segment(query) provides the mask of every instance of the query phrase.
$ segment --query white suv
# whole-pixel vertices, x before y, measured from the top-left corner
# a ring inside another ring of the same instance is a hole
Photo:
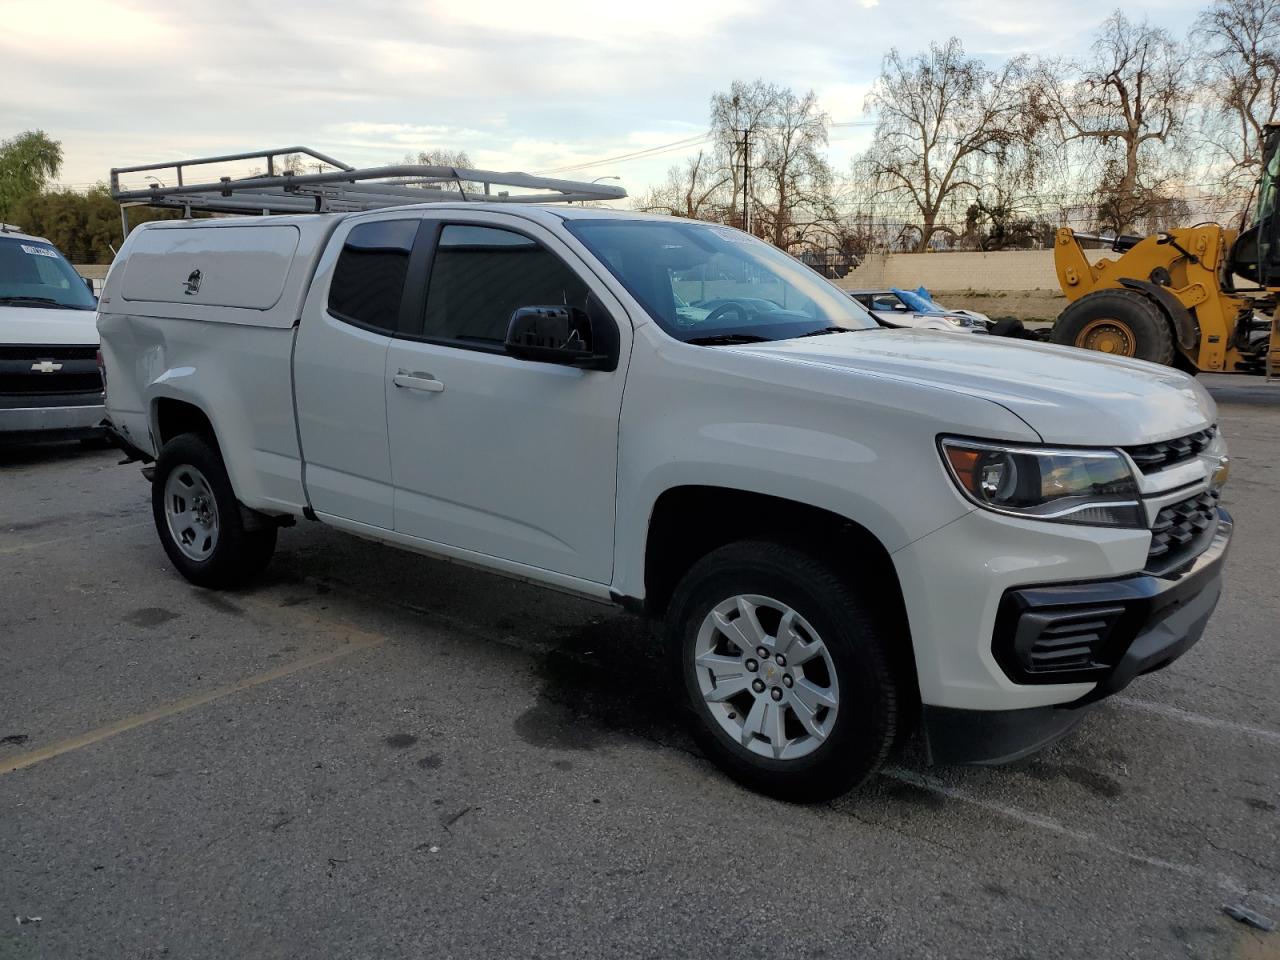
[[[0,441],[52,437],[90,436],[98,432],[105,415],[101,380],[96,360],[98,348],[94,297],[84,280],[48,240],[19,232],[16,228],[0,225]]]
[[[699,742],[735,778],[793,799],[831,796],[868,775],[902,731],[921,720],[933,759],[994,762],[1018,757],[1065,733],[1093,702],[1172,660],[1198,639],[1218,598],[1232,521],[1216,504],[1226,460],[1212,399],[1193,379],[1169,368],[1062,347],[880,326],[841,290],[779,250],[729,227],[610,210],[525,204],[438,202],[372,212],[148,224],[131,233],[106,282],[100,316],[110,421],[137,457],[156,460],[151,497],[157,533],[175,567],[193,583],[217,587],[241,583],[269,562],[279,527],[302,517],[386,543],[627,606],[664,620],[670,661]]]

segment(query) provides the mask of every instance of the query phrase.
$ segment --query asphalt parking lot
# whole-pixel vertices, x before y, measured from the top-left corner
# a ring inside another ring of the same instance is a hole
[[[196,590],[172,572],[151,528],[146,482],[114,453],[63,445],[0,450],[0,958],[391,957],[1153,957],[1280,958],[1280,932],[1260,933],[1222,914],[1234,902],[1280,918],[1280,385],[1210,377],[1235,462],[1225,501],[1237,520],[1226,595],[1203,641],[1167,671],[1144,678],[1097,710],[1071,738],[1037,757],[1003,769],[929,768],[913,746],[867,786],[833,804],[797,808],[748,793],[721,777],[673,724],[647,625],[613,609],[363,542],[309,523],[284,532],[269,574],[254,589],[228,594]]]

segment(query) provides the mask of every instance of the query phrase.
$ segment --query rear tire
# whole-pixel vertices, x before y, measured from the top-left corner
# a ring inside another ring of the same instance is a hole
[[[157,459],[152,485],[153,516],[158,534],[170,561],[189,582],[205,588],[229,588],[243,584],[264,570],[274,551],[278,529],[273,524],[247,530],[240,504],[235,496],[222,458],[214,445],[202,434],[184,433],[165,443]]]
[[[1060,316],[1052,329],[1051,338],[1054,343],[1076,346],[1114,355],[1133,357],[1168,366],[1174,361],[1174,343],[1171,323],[1158,305],[1143,293],[1127,289],[1107,289],[1092,292],[1069,305]]]
[[[890,634],[860,593],[828,565],[801,551],[774,543],[745,541],[719,548],[695,563],[675,590],[667,615],[668,655],[683,695],[692,733],[704,753],[733,779],[757,791],[791,801],[825,800],[841,795],[870,776],[889,753],[899,721],[899,689],[890,654]]]

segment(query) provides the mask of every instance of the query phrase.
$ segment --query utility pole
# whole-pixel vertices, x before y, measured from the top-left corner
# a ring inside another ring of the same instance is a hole
[[[750,169],[749,165],[750,129],[744,129],[740,131],[743,137],[742,144],[743,170],[743,178],[742,228],[744,232],[750,233],[749,202],[750,202],[749,183]]]

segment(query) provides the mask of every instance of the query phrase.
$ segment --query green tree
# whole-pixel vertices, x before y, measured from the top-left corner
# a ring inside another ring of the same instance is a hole
[[[42,192],[25,198],[14,207],[14,219],[29,233],[47,238],[74,263],[109,264],[123,240],[119,207],[111,197],[105,184],[100,184],[83,193],[67,189]],[[130,226],[153,220],[180,218],[180,211],[133,206],[130,210]]]
[[[6,140],[0,141],[0,222],[9,220],[15,207],[19,202],[44,190],[50,180],[56,177],[61,169],[63,158],[61,143],[52,139],[41,130],[25,132]]]

